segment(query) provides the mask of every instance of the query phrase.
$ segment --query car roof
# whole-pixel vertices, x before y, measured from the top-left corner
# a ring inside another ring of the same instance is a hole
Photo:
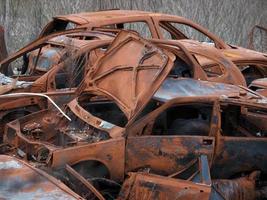
[[[72,32],[64,32],[52,34],[48,36],[40,38],[30,43],[21,49],[14,53],[10,55],[6,58],[0,62],[0,69],[3,70],[3,68],[1,68],[1,64],[9,63],[16,59],[23,54],[32,51],[34,48],[37,49],[42,46],[46,44],[55,44],[59,46],[63,46],[67,44],[69,45],[67,46],[79,47],[83,47],[92,43],[93,42],[103,40],[111,40],[116,36],[113,36],[113,34],[105,32],[97,31],[90,31],[77,29],[73,29]],[[69,40],[65,40],[68,38],[66,36],[72,37],[73,36],[82,36],[89,37],[89,36],[99,38],[96,40],[87,40],[89,41],[72,38],[71,39],[71,43]],[[5,64],[5,68],[9,67]]]
[[[188,97],[218,97],[222,96],[227,97],[233,97],[237,98],[247,96],[258,96],[253,93],[251,93],[247,90],[235,85],[226,84],[222,83],[218,83],[206,81],[197,80],[189,78],[180,78],[176,79],[172,78],[167,78],[162,84],[161,86],[154,95],[152,98],[161,102],[166,102],[173,99],[177,98]]]
[[[82,31],[77,33],[73,33],[57,36],[52,38],[47,41],[46,42],[46,43],[51,44],[62,46],[74,47],[78,48],[82,48],[87,45],[91,43],[91,41],[96,40],[112,40],[115,36],[116,35],[107,32],[91,31]],[[89,38],[87,39],[80,39],[80,37],[85,38]]]
[[[113,19],[121,19],[126,18],[137,17],[152,16],[150,17],[157,16],[167,16],[176,17],[178,18],[185,19],[185,18],[178,16],[160,13],[155,13],[146,11],[132,10],[104,10],[106,11],[88,12],[83,12],[75,14],[61,15],[54,17],[54,19],[56,19],[68,21],[81,25],[91,23],[89,22],[94,22],[102,20]]]

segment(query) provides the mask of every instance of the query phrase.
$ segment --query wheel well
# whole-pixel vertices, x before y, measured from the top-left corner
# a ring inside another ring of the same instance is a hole
[[[88,178],[97,177],[106,178],[110,178],[110,174],[109,170],[106,165],[99,161],[95,160],[84,160],[86,161],[82,161],[71,166],[76,170],[76,171],[80,173],[83,177]]]

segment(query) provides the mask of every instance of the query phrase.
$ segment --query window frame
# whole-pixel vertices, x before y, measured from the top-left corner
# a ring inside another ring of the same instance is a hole
[[[160,39],[164,39],[163,35],[160,29],[160,23],[163,22],[167,22],[183,24],[193,28],[194,29],[202,33],[209,38],[214,41],[214,44],[216,48],[221,49],[229,49],[230,47],[221,39],[217,36],[210,32],[205,28],[197,24],[190,20],[176,16],[166,15],[168,16],[161,15],[159,16],[153,16],[153,21],[157,30],[158,34]],[[182,33],[176,29],[176,31]]]

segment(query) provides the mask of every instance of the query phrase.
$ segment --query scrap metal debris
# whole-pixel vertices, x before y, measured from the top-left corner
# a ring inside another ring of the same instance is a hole
[[[229,45],[213,34],[195,23],[180,17],[149,12],[112,10],[68,15],[55,17],[43,30],[40,37],[22,49],[6,58],[5,53],[0,47],[0,180],[0,199],[117,199],[122,200],[157,199],[257,200],[267,198],[267,97],[267,54]],[[197,41],[177,28],[174,23],[188,25],[208,37],[208,41]],[[148,24],[150,33],[139,32],[126,24],[139,21]],[[171,38],[167,38],[160,32],[162,28],[169,32]],[[153,38],[146,38],[149,33]]]

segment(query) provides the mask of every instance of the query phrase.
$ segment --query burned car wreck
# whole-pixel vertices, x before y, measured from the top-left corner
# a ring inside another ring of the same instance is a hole
[[[121,32],[101,57],[91,66],[75,92],[75,96],[64,108],[65,116],[53,109],[44,109],[7,123],[4,132],[3,154],[13,155],[28,162],[37,168],[59,179],[80,196],[87,199],[140,199],[144,198],[149,199],[262,199],[266,198],[267,164],[267,125],[266,127],[267,99],[257,93],[246,88],[243,79],[237,79],[233,76],[225,80],[240,81],[235,85],[208,80],[205,72],[195,59],[191,59],[185,74],[180,72],[186,64],[174,65],[176,60],[190,54],[180,51],[183,47],[180,43],[149,41],[143,39],[132,33]],[[236,67],[236,74],[242,74]],[[128,54],[129,49],[136,54]],[[120,58],[127,55],[127,59]]]
[[[38,38],[13,54],[8,55],[4,35],[4,30],[0,25],[0,195],[0,199],[109,199],[128,200],[153,199],[256,200],[267,199],[267,54],[228,44],[217,36],[195,22],[182,17],[159,13],[129,10],[107,10],[57,16],[43,28]],[[265,27],[255,26],[250,34],[250,47],[254,48],[254,32],[257,28],[265,32]]]
[[[112,41],[111,34],[92,31],[79,32],[57,36],[48,40],[46,43],[53,43],[60,40],[60,44],[72,44],[75,52],[71,51],[66,53],[69,57],[63,60],[48,70],[45,74],[37,76],[31,74],[25,75],[19,75],[16,79],[3,76],[2,83],[9,83],[0,87],[2,94],[7,94],[0,97],[0,116],[1,120],[0,125],[0,131],[3,132],[5,124],[17,118],[49,107],[49,97],[57,103],[60,107],[76,96],[76,87],[79,86],[85,75],[90,69],[98,58],[102,57]],[[149,40],[158,47],[173,54],[175,58],[172,63],[172,69],[169,75],[174,78],[181,77],[187,77],[215,82],[221,82],[247,86],[241,73],[236,66],[214,47],[210,46],[203,51],[203,44],[189,40],[180,41]],[[124,35],[134,35],[135,38],[141,38],[132,32],[123,31],[117,35],[116,40],[111,44],[111,48],[116,50],[118,44],[124,45]],[[201,64],[202,59],[207,60],[212,60],[215,65],[211,68]],[[14,57],[18,57],[18,55],[26,55],[24,50],[16,56],[12,56],[6,60],[12,61]],[[131,54],[132,49],[128,46],[124,54]],[[34,80],[33,82],[23,81],[25,77],[28,80]],[[137,49],[137,51],[142,51],[142,49]],[[129,36],[129,41],[132,39]],[[36,69],[36,67],[31,68]]]
[[[61,106],[69,101],[75,96],[75,89],[80,83],[90,67],[92,66],[97,59],[103,55],[113,38],[113,34],[104,33],[93,31],[86,31],[82,32],[79,30],[74,33],[57,36],[46,39],[46,43],[42,41],[40,48],[40,41],[35,42],[27,47],[10,56],[2,62],[2,69],[9,72],[12,68],[12,63],[16,62],[17,59],[27,57],[28,62],[21,65],[21,66],[26,67],[25,73],[14,75],[10,77],[0,73],[0,94],[2,94],[0,101],[0,131],[1,133],[3,130],[5,123],[17,118],[48,107],[50,103],[49,96],[59,106]],[[34,62],[35,58],[35,53],[38,52],[37,60],[39,60],[47,55],[53,55],[47,52],[53,51],[54,48],[58,48],[62,52],[59,54],[56,53],[57,59],[53,56],[44,58],[45,62]],[[45,68],[37,67],[43,64],[40,63],[49,63]],[[42,45],[49,46],[43,49]],[[0,133],[0,141],[3,135]],[[50,66],[52,62],[53,60],[54,64]]]

